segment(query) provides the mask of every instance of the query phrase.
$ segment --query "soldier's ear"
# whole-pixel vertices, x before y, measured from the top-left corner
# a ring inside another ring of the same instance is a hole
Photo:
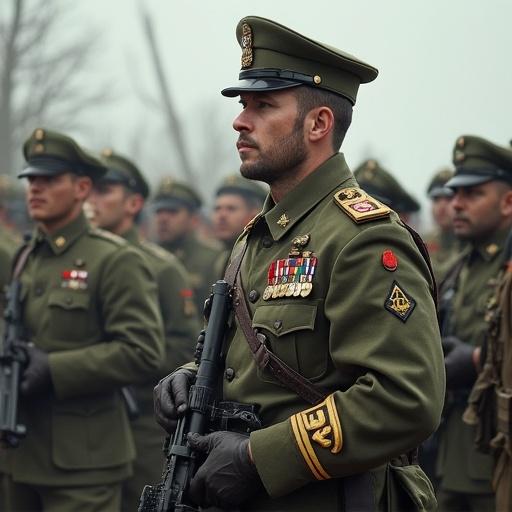
[[[90,177],[86,176],[78,176],[75,181],[76,187],[76,194],[78,199],[84,201],[89,195],[92,189],[92,181]]]
[[[305,129],[307,138],[312,142],[316,143],[331,138],[334,125],[334,115],[331,109],[325,106],[320,106],[309,111],[305,118]]]
[[[512,217],[512,189],[511,187],[507,187],[508,189],[502,196],[500,203],[501,211],[503,215],[508,217]]]

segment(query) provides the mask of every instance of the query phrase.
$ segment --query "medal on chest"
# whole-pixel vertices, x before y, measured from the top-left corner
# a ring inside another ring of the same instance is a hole
[[[289,253],[288,258],[273,260],[269,266],[267,274],[267,285],[263,294],[264,301],[286,297],[307,297],[311,292],[313,288],[313,279],[318,259],[312,251],[303,250],[311,238],[309,234],[296,237],[292,242],[292,246]]]
[[[79,289],[83,290],[87,289],[88,272],[84,270],[78,270],[75,269],[71,270],[65,270],[61,272],[61,288],[69,288],[75,290]]]

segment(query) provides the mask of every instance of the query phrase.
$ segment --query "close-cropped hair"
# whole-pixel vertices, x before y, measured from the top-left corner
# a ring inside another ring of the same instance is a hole
[[[327,107],[333,112],[334,118],[334,126],[332,136],[332,142],[333,150],[338,151],[345,137],[347,131],[351,123],[353,107],[349,100],[337,94],[321,89],[317,89],[307,86],[300,86],[293,89],[296,95],[298,106],[298,117],[297,122],[302,123],[310,110],[323,106]]]

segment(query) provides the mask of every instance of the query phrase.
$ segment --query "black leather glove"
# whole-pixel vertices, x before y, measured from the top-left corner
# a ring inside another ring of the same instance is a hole
[[[443,350],[445,345],[444,340],[446,339],[450,340],[450,345],[446,345],[449,350],[445,353],[446,386],[450,389],[463,388],[472,386],[475,381],[477,376],[477,372],[474,364],[473,355],[475,348],[471,345],[463,342],[457,338],[451,337],[443,339]]]
[[[463,343],[465,343],[455,336],[447,336],[442,338],[442,347],[444,356],[445,356],[451,352],[455,347]]]
[[[177,370],[164,378],[156,385],[153,392],[155,415],[158,424],[164,428],[169,434],[173,434],[176,429],[178,418],[184,414],[188,407],[188,397],[189,389],[195,379],[195,372],[183,368]]]
[[[20,391],[22,395],[27,397],[32,396],[47,394],[53,391],[53,386],[48,359],[48,354],[37,347],[32,342],[23,347],[27,357],[28,362],[22,374],[20,386]]]
[[[194,450],[207,454],[206,460],[200,467],[190,483],[189,494],[192,501],[203,507],[214,506],[227,509],[239,506],[257,494],[263,492],[264,488],[255,466],[251,460],[248,452],[249,438],[245,435],[233,432],[218,431],[204,436],[197,434],[189,434],[188,440],[189,444]]]

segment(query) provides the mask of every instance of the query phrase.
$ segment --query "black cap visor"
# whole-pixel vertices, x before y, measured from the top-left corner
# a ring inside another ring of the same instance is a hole
[[[77,174],[82,174],[68,162],[54,158],[42,158],[34,158],[28,162],[28,167],[26,168],[18,174],[18,178],[23,178],[33,176],[56,176],[67,172],[71,172]]]
[[[454,195],[453,189],[449,188],[445,186],[439,186],[437,187],[433,187],[428,193],[428,197],[432,199],[441,198],[450,198]]]
[[[244,92],[261,92],[281,90],[298,86],[303,85],[303,83],[285,79],[267,78],[256,78],[254,79],[248,79],[240,80],[236,86],[226,88],[221,91],[221,95],[228,97],[235,97]]]
[[[470,187],[479,185],[493,180],[498,178],[488,175],[475,174],[473,173],[471,174],[460,174],[456,175],[449,180],[445,185],[446,188],[455,189],[461,187]]]
[[[192,212],[198,209],[198,206],[189,201],[181,198],[165,197],[161,197],[154,200],[152,204],[152,211],[157,212],[162,210],[165,211],[177,211],[183,208],[185,208]]]

